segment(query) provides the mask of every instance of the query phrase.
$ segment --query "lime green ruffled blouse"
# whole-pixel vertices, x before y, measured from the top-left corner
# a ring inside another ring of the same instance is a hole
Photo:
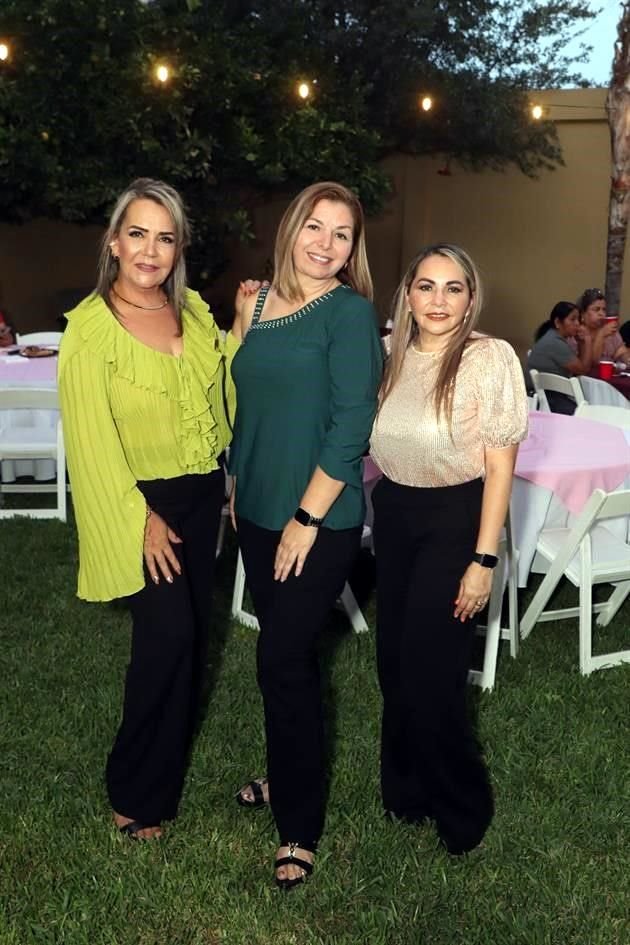
[[[231,360],[239,344],[230,334],[223,339],[206,304],[197,293],[188,289],[182,319],[184,352],[179,356],[166,355],[140,342],[123,328],[100,296],[92,294],[67,315],[69,323],[61,344],[59,362],[59,392],[66,452],[79,538],[78,597],[101,602],[132,594],[144,587],[143,550],[146,504],[136,481],[205,473],[218,468],[217,459],[230,442],[235,398],[230,372]]]

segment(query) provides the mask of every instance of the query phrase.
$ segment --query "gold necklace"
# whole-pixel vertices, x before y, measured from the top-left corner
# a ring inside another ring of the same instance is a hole
[[[151,311],[155,311],[160,310],[167,306],[169,302],[167,297],[163,302],[156,306],[144,306],[126,299],[116,290],[114,285],[112,285],[111,290],[120,300],[131,306],[142,310]]]

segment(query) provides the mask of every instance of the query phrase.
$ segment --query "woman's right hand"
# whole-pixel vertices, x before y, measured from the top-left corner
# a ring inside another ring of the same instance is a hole
[[[262,282],[258,280],[247,279],[240,282],[236,293],[234,305],[236,317],[239,318],[242,316],[242,311],[245,301],[251,296],[257,293],[263,285],[267,285],[269,282]]]
[[[144,541],[144,558],[150,575],[155,584],[159,584],[160,572],[169,584],[173,582],[173,570],[177,575],[181,575],[181,567],[172,545],[182,543],[182,539],[178,537],[161,516],[151,509],[148,515],[145,528]]]

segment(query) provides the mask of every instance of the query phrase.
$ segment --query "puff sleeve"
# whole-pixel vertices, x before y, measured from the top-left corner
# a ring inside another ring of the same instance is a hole
[[[477,392],[479,407],[479,424],[480,436],[484,446],[493,449],[498,449],[517,444],[526,438],[528,425],[528,406],[522,368],[513,348],[504,340],[488,338],[477,342],[479,365],[477,384]]]

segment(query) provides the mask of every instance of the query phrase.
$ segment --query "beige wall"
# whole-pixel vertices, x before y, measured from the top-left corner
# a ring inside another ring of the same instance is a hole
[[[0,223],[0,309],[6,307],[19,331],[58,327],[55,320],[66,303],[65,298],[69,290],[93,288],[98,243],[102,230],[95,226],[81,226],[46,220],[38,220],[19,226]]]
[[[487,302],[482,322],[483,327],[512,341],[520,352],[529,347],[533,330],[560,298],[574,299],[584,288],[604,285],[609,180],[610,176],[609,136],[604,107],[605,90],[552,91],[537,96],[537,101],[549,103],[549,117],[556,121],[566,166],[532,180],[517,171],[471,173],[453,165],[450,177],[436,173],[445,163],[439,159],[396,156],[384,162],[395,186],[384,212],[368,222],[368,247],[380,315],[385,318],[391,296],[409,260],[423,244],[442,239],[464,244],[480,265],[487,285]],[[58,310],[57,295],[61,290],[92,286],[99,228],[39,221],[22,227],[0,225],[0,302],[11,310],[21,330],[51,325]],[[231,267],[206,294],[226,312],[239,278],[263,276],[270,266],[275,229],[283,208],[283,201],[271,201],[258,207],[253,215],[257,240],[251,247],[231,246]],[[626,280],[621,310],[630,317],[630,280]]]

